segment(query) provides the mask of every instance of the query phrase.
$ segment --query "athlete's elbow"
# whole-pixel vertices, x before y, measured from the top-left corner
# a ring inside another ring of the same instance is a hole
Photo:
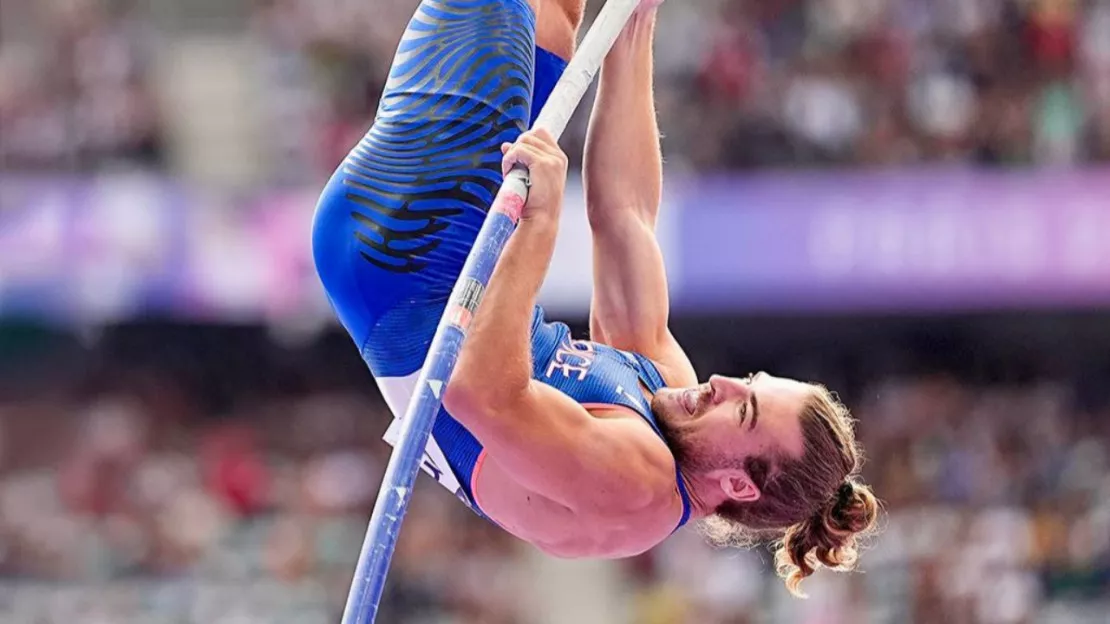
[[[612,237],[622,237],[632,232],[631,227],[647,227],[653,230],[658,213],[658,206],[639,202],[618,202],[588,201],[587,217],[592,232],[596,235],[600,234]]]
[[[632,216],[649,221],[653,221],[659,212],[662,200],[661,195],[648,190],[631,187],[626,189],[608,189],[601,191],[588,191],[586,196],[587,216],[592,225],[607,225],[615,220],[619,221]]]

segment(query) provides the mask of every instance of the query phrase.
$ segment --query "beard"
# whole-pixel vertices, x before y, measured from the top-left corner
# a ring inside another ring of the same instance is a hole
[[[688,474],[695,474],[712,469],[710,458],[700,449],[697,443],[694,429],[688,426],[691,416],[682,409],[678,414],[674,404],[664,399],[660,392],[652,398],[651,407],[658,428],[664,441],[670,449],[679,469]]]
[[[702,434],[703,430],[696,421],[704,414],[705,406],[701,405],[694,415],[690,415],[682,406],[665,394],[675,390],[669,390],[664,392],[656,393],[651,402],[651,407],[657,426],[672,454],[680,470],[687,475],[705,474],[723,468],[743,468],[745,464],[743,457],[736,457],[712,450],[713,444],[706,444]]]

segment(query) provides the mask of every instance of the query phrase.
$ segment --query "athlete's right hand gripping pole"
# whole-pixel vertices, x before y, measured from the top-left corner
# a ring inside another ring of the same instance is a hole
[[[509,238],[515,230],[527,199],[529,176],[524,166],[518,166],[507,176],[482,228],[454,289],[445,314],[438,327],[407,412],[402,421],[399,441],[390,459],[362,548],[343,616],[343,624],[372,624],[376,618],[393,553],[429,437],[442,403],[443,391],[449,382],[463,344],[470,321],[476,312],[494,269]],[[558,139],[562,134],[616,40],[642,0],[608,0],[568,66],[534,125],[548,130]]]

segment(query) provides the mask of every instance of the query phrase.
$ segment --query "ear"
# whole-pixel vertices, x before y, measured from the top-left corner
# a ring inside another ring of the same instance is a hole
[[[760,499],[762,493],[744,470],[737,469],[717,470],[709,476],[718,482],[722,490],[728,498],[736,502],[751,503]]]

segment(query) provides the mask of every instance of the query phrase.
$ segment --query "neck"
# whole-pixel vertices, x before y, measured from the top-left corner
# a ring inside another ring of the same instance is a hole
[[[652,402],[652,411],[657,425],[668,448],[672,451],[679,475],[684,485],[690,502],[692,519],[699,519],[712,515],[719,506],[724,502],[723,493],[715,481],[706,477],[694,467],[685,464],[678,430],[669,420],[665,409],[654,401],[655,397],[642,388]]]
[[[724,494],[717,482],[695,474],[689,475],[680,471],[689,496],[692,509],[692,517],[700,519],[714,514],[721,504],[725,502]]]

